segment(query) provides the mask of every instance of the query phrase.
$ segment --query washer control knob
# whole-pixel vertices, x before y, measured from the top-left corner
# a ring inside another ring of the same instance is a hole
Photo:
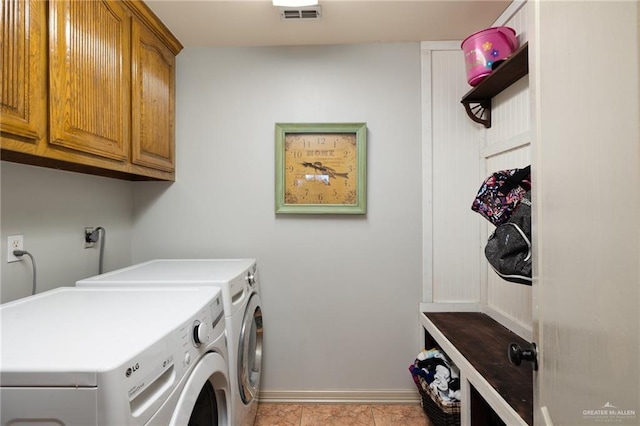
[[[206,343],[208,340],[208,327],[206,323],[202,323],[198,321],[195,321],[193,329],[193,339],[196,347],[199,347],[202,343]]]
[[[250,286],[253,286],[255,283],[255,275],[250,272],[248,272],[246,278],[247,281]]]

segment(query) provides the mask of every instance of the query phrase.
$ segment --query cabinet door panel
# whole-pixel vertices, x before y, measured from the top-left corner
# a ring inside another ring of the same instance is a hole
[[[132,163],[138,165],[166,171],[174,171],[174,128],[175,56],[151,30],[133,20],[133,46],[132,59],[133,63],[132,128]]]
[[[127,159],[129,147],[130,99],[130,18],[121,3],[102,1],[52,1],[50,5],[50,61],[51,100],[50,107],[51,133],[51,144],[103,157],[119,160]]]
[[[46,77],[45,14],[45,3],[40,1],[27,1],[1,0],[0,5],[0,18],[2,33],[2,41],[0,45],[0,127],[3,134],[2,147],[27,151],[35,151],[37,143],[45,137],[46,129]]]

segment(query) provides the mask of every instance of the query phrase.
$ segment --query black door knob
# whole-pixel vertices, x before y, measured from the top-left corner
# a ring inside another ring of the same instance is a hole
[[[516,343],[510,343],[508,349],[508,356],[509,360],[512,364],[516,366],[520,366],[523,360],[531,362],[534,370],[538,370],[537,353],[537,348],[535,343],[531,343],[531,349],[523,349]]]

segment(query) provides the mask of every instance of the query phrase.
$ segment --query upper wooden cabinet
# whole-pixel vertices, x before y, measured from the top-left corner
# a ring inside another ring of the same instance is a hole
[[[131,161],[134,165],[153,168],[170,172],[174,170],[174,130],[175,68],[175,56],[156,34],[138,20],[134,18],[132,30],[133,37],[132,110],[132,138]]]
[[[8,148],[25,152],[35,153],[38,146],[38,142],[46,138],[47,125],[46,120],[46,76],[47,72],[46,61],[46,3],[37,0],[25,1],[1,0],[0,5],[0,21],[2,25],[2,40],[0,44],[0,56],[2,60],[0,68],[0,131],[14,137],[9,139],[2,138],[2,148]]]
[[[57,1],[50,2],[50,94],[49,110],[50,118],[50,143],[73,150],[121,161],[127,160],[130,143],[130,80],[129,76],[130,62],[130,20],[127,9],[120,3],[99,1]]]
[[[2,159],[132,180],[174,180],[174,151],[175,56],[183,47],[142,2],[108,0],[92,1],[72,0],[40,1],[18,0],[0,0],[2,5],[2,23],[4,34],[10,34],[12,38],[2,45],[4,57],[16,58],[2,63]],[[9,123],[9,119],[18,114],[25,101],[17,102],[12,97],[13,92],[28,100],[33,99],[25,119],[17,121],[21,126]],[[30,52],[32,73],[19,72],[26,62],[22,51]],[[36,8],[42,19],[8,18],[4,16],[34,14]],[[11,108],[16,111],[5,120],[5,109]],[[25,136],[26,128],[36,128],[40,122],[45,123]],[[43,48],[48,33],[49,49]],[[44,19],[48,7],[48,24]]]

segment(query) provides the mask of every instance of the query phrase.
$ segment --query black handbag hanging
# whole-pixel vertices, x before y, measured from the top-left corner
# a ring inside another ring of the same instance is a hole
[[[528,285],[532,285],[532,256],[531,233],[531,192],[527,191],[507,221],[497,227],[489,239],[485,248],[485,255],[491,266],[498,275],[508,281]]]

